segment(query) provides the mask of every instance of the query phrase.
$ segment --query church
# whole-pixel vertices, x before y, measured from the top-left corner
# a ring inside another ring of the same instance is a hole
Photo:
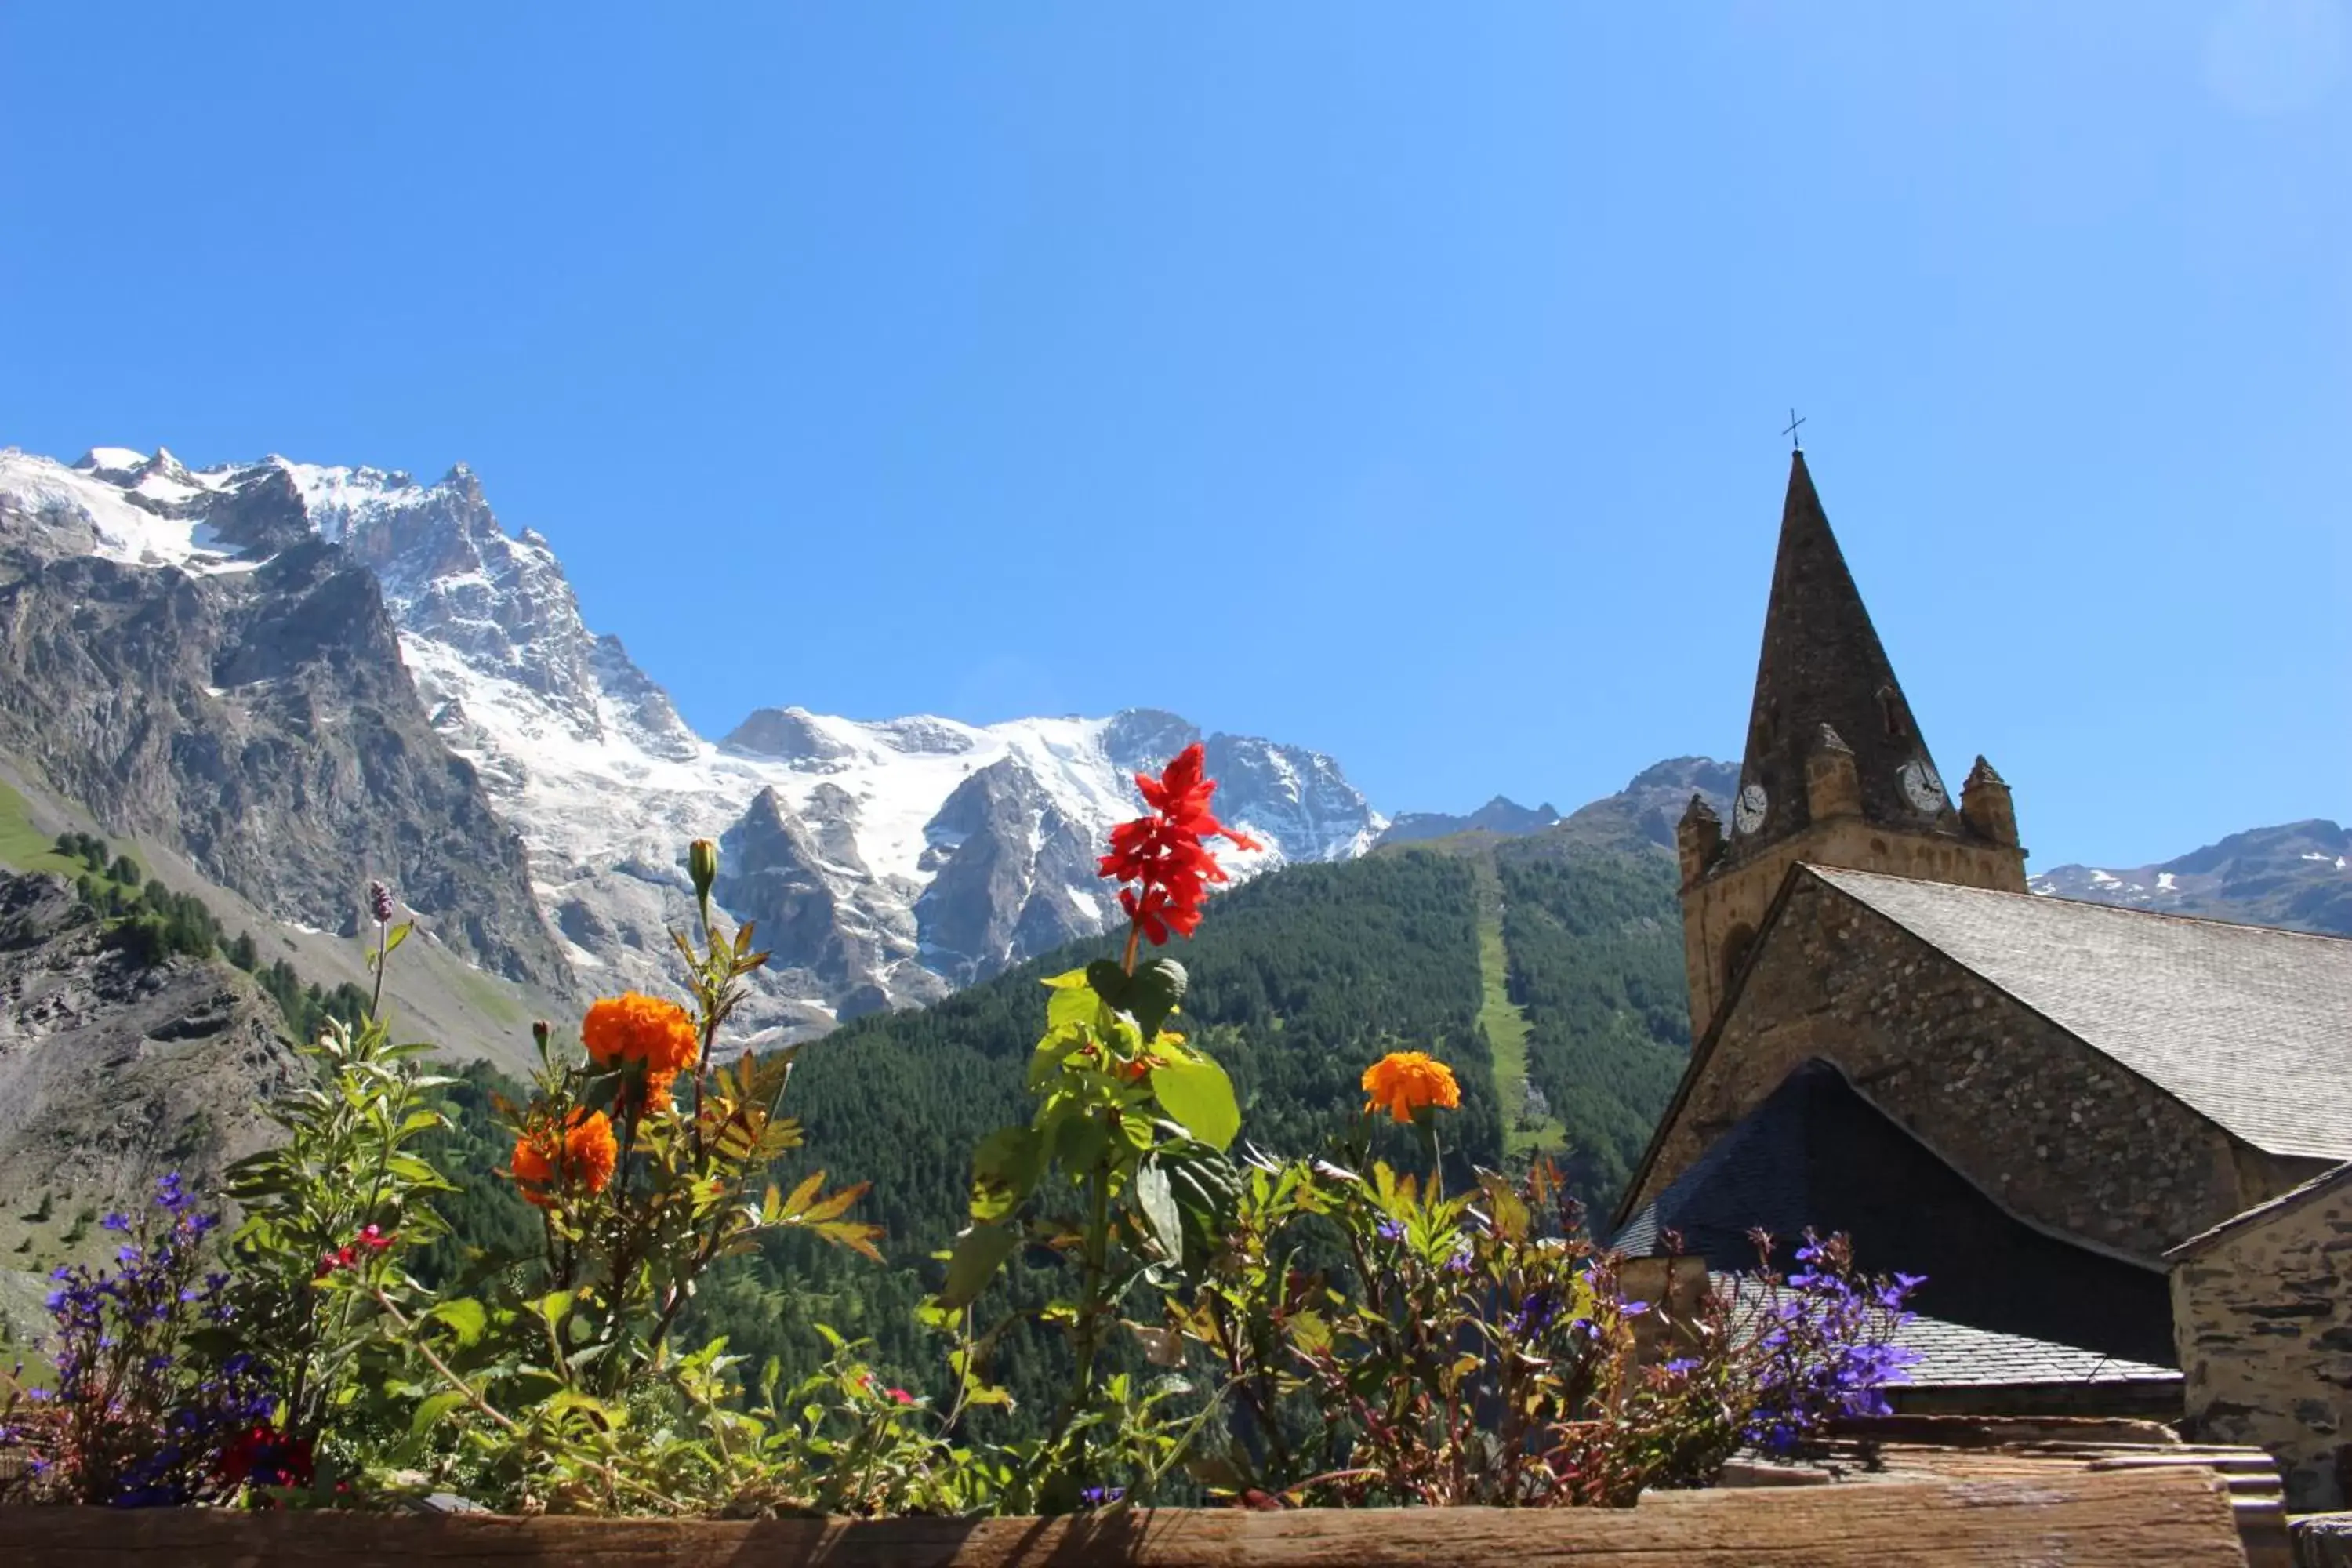
[[[1800,450],[1792,458],[1738,792],[1727,824],[1696,795],[1676,831],[1694,1046],[1688,1066],[1615,1215],[1614,1244],[1633,1258],[1697,1255],[1712,1272],[1753,1268],[1749,1230],[1846,1232],[1867,1271],[1920,1273],[1912,1410],[2154,1415],[2208,1440],[2263,1444],[2280,1458],[2296,1507],[2342,1507],[2352,1469],[2352,940],[2108,907],[2031,893],[2011,789],[1980,755],[1953,801],[1874,629]]]

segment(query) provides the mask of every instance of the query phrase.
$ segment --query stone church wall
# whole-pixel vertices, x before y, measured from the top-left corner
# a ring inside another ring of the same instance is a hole
[[[1977,843],[1945,835],[1889,832],[1856,816],[1817,822],[1783,841],[1762,847],[1747,858],[1723,865],[1683,890],[1686,968],[1695,1032],[1704,1032],[1792,864],[1806,863],[1851,868],[1945,883],[2021,892],[2026,891],[2021,851],[2012,847]]]
[[[2285,1479],[2290,1510],[2312,1511],[2347,1507],[2347,1465],[2352,1463],[2352,1183],[2333,1179],[2326,1191],[2305,1201],[2289,1200],[2182,1250],[2171,1273],[2175,1331],[2192,1433],[2199,1440],[2261,1446],[2276,1457]]]
[[[1801,1063],[1817,1056],[1835,1064],[1862,1093],[2013,1214],[2068,1237],[2154,1266],[2172,1245],[2293,1185],[2312,1169],[2274,1161],[2235,1142],[2219,1129],[1890,921],[1817,879],[1802,874],[1769,931],[1686,1103],[1673,1121],[1636,1205],[1652,1197]]]

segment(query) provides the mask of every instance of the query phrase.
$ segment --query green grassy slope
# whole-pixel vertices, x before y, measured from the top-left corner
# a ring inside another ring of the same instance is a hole
[[[1598,852],[1536,836],[1499,846],[1495,856],[1504,899],[1503,934],[1510,963],[1510,995],[1528,1018],[1528,1082],[1546,1115],[1561,1128],[1570,1184],[1591,1205],[1613,1203],[1675,1088],[1690,1047],[1688,1011],[1673,863],[1659,855]]]

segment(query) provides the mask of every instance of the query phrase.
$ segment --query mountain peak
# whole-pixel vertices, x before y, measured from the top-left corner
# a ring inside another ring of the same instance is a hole
[[[368,580],[388,634],[373,668],[389,668],[496,814],[486,830],[509,836],[542,914],[600,987],[660,985],[669,959],[667,928],[689,925],[695,910],[675,860],[688,839],[735,835],[719,901],[734,919],[755,918],[776,959],[754,984],[743,1017],[753,1032],[814,1033],[855,1011],[919,1002],[1115,921],[1118,907],[1095,870],[1102,836],[1141,806],[1132,774],[1157,772],[1188,744],[1206,744],[1221,816],[1266,844],[1264,852],[1223,858],[1236,879],[1288,862],[1344,859],[1362,852],[1385,823],[1328,756],[1261,738],[1210,735],[1169,710],[1138,707],[1108,717],[1032,717],[983,726],[923,714],[861,722],[794,705],[756,708],[715,744],[697,734],[616,638],[589,630],[555,552],[537,531],[504,532],[467,464],[425,486],[404,472],[270,459],[171,479],[168,455],[98,447],[77,471],[41,458],[0,458],[0,492],[21,492],[37,505],[14,509],[63,552],[262,578],[293,564]]]
[[[103,477],[128,477],[136,473],[148,460],[148,455],[131,448],[100,446],[90,447],[70,466],[74,470]]]
[[[2120,868],[2064,865],[2029,878],[2032,893],[2220,920],[2237,921],[2352,937],[2352,834],[2330,819],[2315,818],[2236,833],[2171,860],[2138,868]]]
[[[1480,831],[1515,837],[1538,831],[1560,820],[1559,813],[1549,803],[1534,808],[1525,807],[1499,794],[1467,816],[1441,813],[1411,813],[1400,815],[1382,833],[1380,843],[1421,842],[1465,832]]]

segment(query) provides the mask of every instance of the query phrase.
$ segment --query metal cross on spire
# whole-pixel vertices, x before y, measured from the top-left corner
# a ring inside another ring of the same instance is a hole
[[[1790,424],[1781,433],[1791,437],[1792,450],[1801,450],[1801,441],[1798,432],[1805,419],[1798,416],[1793,407],[1790,410],[1791,417]]]

